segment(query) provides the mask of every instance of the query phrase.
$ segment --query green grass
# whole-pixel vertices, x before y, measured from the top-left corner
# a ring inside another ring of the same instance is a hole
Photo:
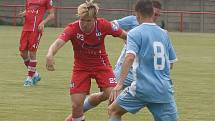
[[[56,38],[58,34],[63,29],[50,28],[46,28],[40,44],[40,47],[38,53],[38,69],[41,74],[42,79],[38,86],[29,88],[23,87],[23,81],[25,78],[26,70],[18,51],[20,32],[21,34],[21,27],[0,26],[0,85],[0,121],[63,121],[71,109],[69,93],[69,84],[70,74],[73,62],[73,54],[71,46],[71,43],[68,43],[60,50],[55,59],[56,65],[56,72],[49,72],[45,70],[45,56],[49,46]],[[176,50],[179,61],[175,65],[171,76],[174,81],[175,89],[175,93],[180,119],[179,121],[215,121],[215,109],[214,111],[215,103],[215,80],[215,34],[191,33],[170,33],[174,45]],[[120,40],[108,37],[106,41],[106,46],[112,65],[114,65],[120,53],[123,44]],[[106,111],[107,103],[103,103],[96,108],[87,112],[86,117],[86,121],[106,121],[108,120]],[[123,117],[124,121],[153,121],[150,113],[145,108],[135,115],[128,114]],[[96,84],[93,82],[92,92],[98,91]]]

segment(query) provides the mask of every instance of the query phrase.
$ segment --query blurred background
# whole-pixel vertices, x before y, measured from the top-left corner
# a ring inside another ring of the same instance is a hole
[[[156,22],[160,25],[162,25],[169,31],[202,32],[215,32],[215,0],[159,0],[162,5],[162,13],[161,18]],[[99,4],[100,10],[99,17],[103,17],[109,20],[119,19],[125,16],[133,14],[133,7],[136,1],[137,0],[94,0]],[[56,6],[56,19],[51,22],[49,22],[49,26],[58,27],[63,27],[69,23],[77,19],[76,14],[76,10],[77,6],[84,2],[86,0],[53,0],[54,6]],[[23,4],[24,6],[25,0],[0,0],[0,24],[18,25],[22,25],[24,19],[16,16],[20,11],[24,9]]]

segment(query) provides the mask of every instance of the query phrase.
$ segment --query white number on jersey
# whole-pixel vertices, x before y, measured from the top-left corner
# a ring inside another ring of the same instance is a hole
[[[117,83],[116,80],[116,78],[109,78],[110,85],[111,84]]]
[[[160,42],[155,42],[153,43],[154,55],[154,66],[155,70],[163,70],[165,66],[165,58],[164,53],[165,55],[164,48],[164,47],[162,43]],[[160,60],[160,63],[158,63],[158,60]]]

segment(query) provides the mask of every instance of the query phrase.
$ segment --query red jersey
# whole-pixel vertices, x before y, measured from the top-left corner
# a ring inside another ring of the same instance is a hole
[[[23,27],[23,31],[36,31],[38,30],[38,26],[42,21],[45,14],[46,10],[48,10],[54,7],[52,5],[52,0],[26,0],[26,7],[25,22]]]
[[[74,69],[82,70],[83,69],[85,70],[90,68],[97,67],[111,66],[105,49],[105,45],[104,40],[106,36],[107,35],[111,35],[115,37],[119,37],[122,33],[122,29],[119,28],[115,25],[102,18],[97,18],[96,22],[95,23],[94,30],[90,33],[84,33],[81,29],[78,21],[71,23],[65,28],[63,33],[60,34],[58,38],[66,42],[70,40],[71,40],[73,46],[74,54]]]

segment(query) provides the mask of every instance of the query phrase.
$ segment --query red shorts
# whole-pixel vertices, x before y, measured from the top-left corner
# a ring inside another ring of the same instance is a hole
[[[117,83],[115,79],[115,77],[111,67],[105,67],[107,68],[97,69],[93,69],[92,71],[82,70],[73,70],[70,89],[70,94],[79,93],[85,93],[89,94],[90,92],[91,83],[91,79],[95,79],[97,84],[100,89],[105,88],[111,87],[115,87]]]
[[[28,50],[31,51],[37,51],[37,49],[39,45],[40,39],[42,35],[42,34],[41,32],[33,31],[35,32],[31,31],[22,31],[21,37],[20,39],[20,43],[19,50],[22,51]]]

